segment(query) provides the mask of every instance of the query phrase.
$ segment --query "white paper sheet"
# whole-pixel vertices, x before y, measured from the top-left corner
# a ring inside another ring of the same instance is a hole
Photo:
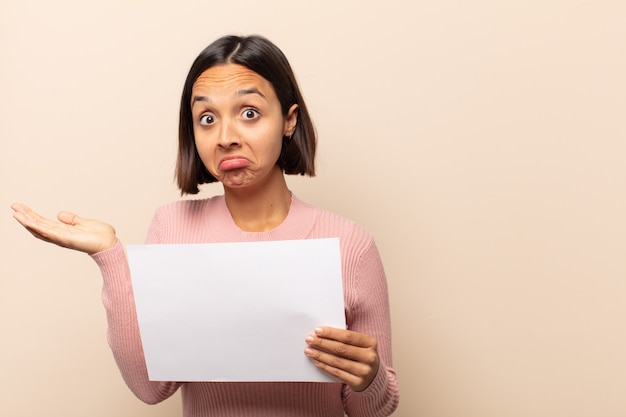
[[[150,379],[165,381],[306,381],[329,382],[334,380],[316,368],[304,354],[305,338],[318,324],[345,328],[345,321],[339,240],[334,238],[284,241],[198,244],[128,245],[127,250],[141,336]]]

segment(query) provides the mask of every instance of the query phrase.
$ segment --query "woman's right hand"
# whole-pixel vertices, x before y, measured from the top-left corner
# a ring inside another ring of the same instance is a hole
[[[96,220],[82,218],[76,214],[65,211],[60,212],[57,216],[58,221],[46,218],[38,214],[25,205],[15,203],[11,207],[14,211],[13,217],[32,234],[37,238],[47,242],[53,243],[59,246],[76,250],[91,254],[112,248],[116,244],[117,240],[114,228],[109,224]]]

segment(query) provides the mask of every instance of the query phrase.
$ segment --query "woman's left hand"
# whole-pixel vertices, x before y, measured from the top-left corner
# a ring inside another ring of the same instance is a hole
[[[328,327],[318,327],[313,334],[307,335],[306,342],[305,355],[309,357],[318,368],[346,383],[354,391],[361,391],[368,387],[378,372],[379,362],[376,339],[365,334],[343,329]]]

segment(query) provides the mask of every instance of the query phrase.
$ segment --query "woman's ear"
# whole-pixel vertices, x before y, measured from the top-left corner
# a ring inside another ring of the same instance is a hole
[[[295,132],[295,128],[297,123],[299,108],[298,104],[293,104],[289,109],[285,118],[284,125],[284,129],[283,136],[290,137]]]

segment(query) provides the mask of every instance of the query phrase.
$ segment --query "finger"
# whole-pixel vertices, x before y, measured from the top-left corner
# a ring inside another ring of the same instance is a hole
[[[42,237],[34,230],[28,225],[31,221],[30,208],[22,204],[18,203],[15,203],[10,206],[14,210],[13,217],[32,234],[36,237],[42,239]]]
[[[19,203],[13,203],[11,206],[12,209],[17,212],[21,212],[29,209],[28,208],[26,205]]]
[[[305,355],[319,363],[321,367],[330,369],[331,368],[362,378],[368,375],[372,368],[371,364],[363,363],[347,358],[334,355],[335,354],[308,347],[305,350]]]
[[[373,367],[343,358],[338,357],[315,349],[307,348],[304,353],[311,359],[313,364],[319,369],[349,385],[355,391],[360,391],[366,388],[370,383],[377,371]]]
[[[74,213],[66,211],[62,211],[57,214],[57,219],[63,223],[70,225],[75,225],[80,223],[84,220],[81,217]]]
[[[306,341],[309,347],[329,354],[333,356],[342,358],[364,364],[370,367],[375,365],[378,361],[378,357],[375,342],[372,346],[364,347],[355,346],[333,340],[320,338],[314,335],[308,335]]]
[[[22,204],[16,203],[15,203],[11,205],[11,207],[14,211],[13,216],[15,218],[22,223],[21,219],[26,221],[32,211],[30,208]]]
[[[11,207],[14,211],[18,213],[22,213],[24,216],[31,217],[29,216],[37,217],[41,217],[37,212],[33,211],[30,207],[20,203],[15,203],[11,205]]]
[[[341,357],[352,359],[357,359],[359,351],[363,348],[354,346],[334,340],[322,338],[312,334],[307,336],[306,342],[310,347]]]
[[[44,241],[54,243],[61,246],[67,247],[67,244],[64,240],[63,236],[67,233],[67,225],[42,216],[25,205],[19,204],[15,204],[11,207],[15,210],[13,217],[35,237]]]
[[[344,329],[323,326],[315,327],[315,335],[319,338],[337,341],[348,345],[369,348],[376,346],[376,340],[372,337],[365,334]]]
[[[43,229],[47,229],[53,226],[55,222],[40,215],[24,205],[20,205],[14,208],[15,212],[13,215],[14,218],[25,227],[38,231],[40,231]]]

